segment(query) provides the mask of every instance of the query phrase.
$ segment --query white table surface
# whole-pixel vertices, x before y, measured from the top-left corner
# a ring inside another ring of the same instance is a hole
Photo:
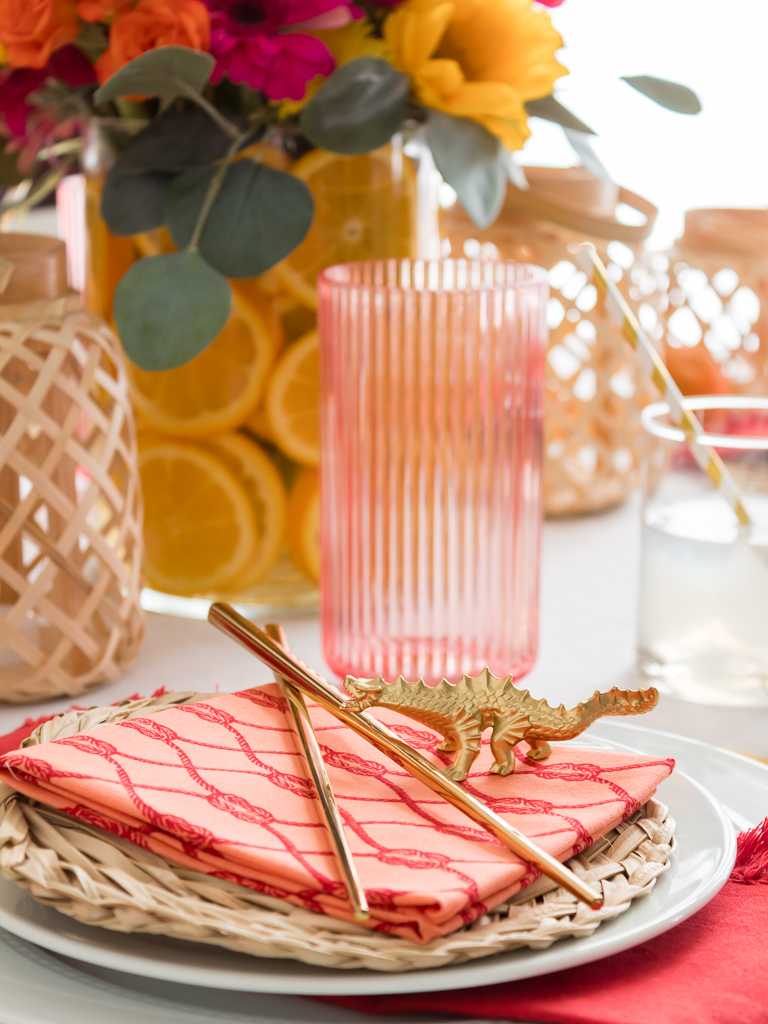
[[[525,681],[535,696],[572,705],[599,689],[635,687],[635,627],[639,546],[639,503],[636,496],[619,508],[602,514],[546,522],[543,534],[540,649],[538,662]],[[205,622],[149,614],[145,641],[135,661],[119,679],[75,700],[81,704],[108,704],[137,693],[145,697],[158,688],[230,692],[271,680],[271,674],[260,663]],[[706,707],[663,697],[658,707],[644,718],[642,724],[768,758],[768,708],[750,709]],[[331,679],[322,657],[319,621],[316,617],[283,618],[291,648],[301,659]],[[0,707],[0,733],[14,729],[26,719],[69,709],[73,699],[65,698],[38,704]]]

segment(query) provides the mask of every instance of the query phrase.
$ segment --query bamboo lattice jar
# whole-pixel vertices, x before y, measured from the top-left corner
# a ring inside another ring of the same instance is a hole
[[[142,566],[142,503],[138,479],[135,431],[119,344],[104,320],[80,308],[80,295],[67,287],[65,244],[54,238],[4,233],[0,237],[0,588],[0,702],[25,702],[81,693],[117,675],[135,654],[144,632],[144,617],[139,602]]]
[[[600,510],[624,500],[638,481],[642,435],[639,412],[653,395],[633,352],[599,300],[596,290],[578,266],[575,254],[583,241],[591,241],[622,289],[653,312],[653,322],[643,324],[657,340],[662,336],[658,316],[666,307],[666,262],[643,251],[643,242],[652,229],[657,210],[649,202],[612,183],[594,177],[582,168],[526,167],[529,188],[526,192],[510,186],[500,218],[488,229],[479,231],[457,204],[441,212],[443,251],[459,256],[511,259],[540,265],[548,271],[551,295],[548,306],[549,341],[545,385],[545,512],[552,516]],[[620,223],[615,214],[619,203],[634,208],[646,219],[642,227]]]
[[[763,395],[768,392],[768,210],[730,209],[697,209],[686,212],[684,233],[668,253],[670,282],[669,309],[666,319],[667,362],[685,393],[691,394],[735,392],[741,394]]]

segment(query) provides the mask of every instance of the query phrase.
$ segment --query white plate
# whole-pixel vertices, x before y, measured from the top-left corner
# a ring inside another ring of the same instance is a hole
[[[729,876],[735,855],[735,830],[722,808],[704,787],[679,770],[659,787],[659,798],[669,805],[676,820],[677,853],[668,872],[661,876],[651,894],[636,902],[629,912],[603,925],[589,938],[556,942],[546,950],[523,949],[450,967],[393,974],[362,970],[343,971],[312,966],[285,959],[261,959],[213,947],[154,936],[126,935],[80,924],[36,902],[14,883],[0,882],[0,927],[49,950],[99,967],[169,982],[232,990],[297,995],[349,995],[444,990],[491,984],[539,975],[586,963],[633,947],[675,926],[710,900]],[[665,756],[676,756],[678,737],[654,737],[650,730],[603,730],[590,733],[591,745],[632,749],[657,754],[661,745]]]
[[[0,1021],[4,1024],[424,1024],[423,1016],[376,1017],[297,997],[237,992],[221,992],[214,989],[177,985],[109,972],[99,968],[82,969],[6,932],[0,932]],[[456,1024],[435,1016],[429,1024]],[[492,1024],[487,1022],[464,1020],[461,1024]]]

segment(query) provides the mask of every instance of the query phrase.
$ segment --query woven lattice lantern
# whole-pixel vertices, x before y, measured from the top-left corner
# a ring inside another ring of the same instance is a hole
[[[653,393],[624,337],[601,305],[595,288],[578,267],[575,254],[581,241],[591,241],[634,306],[644,305],[644,325],[657,340],[662,335],[657,316],[666,306],[666,260],[655,263],[642,244],[652,229],[657,210],[644,199],[612,183],[593,177],[582,168],[531,168],[525,168],[530,187],[526,192],[510,186],[502,213],[491,228],[479,232],[457,204],[441,212],[442,246],[456,256],[514,259],[548,269],[551,293],[548,309],[550,334],[545,383],[546,406],[544,503],[547,514],[560,515],[601,509],[622,501],[637,483],[642,439],[640,412]],[[620,204],[640,212],[643,226],[621,223],[615,214]]]
[[[730,392],[763,395],[768,387],[768,210],[732,209],[699,209],[686,212],[684,234],[668,253],[670,284],[668,313],[666,318],[667,362],[684,391],[691,393]]]
[[[0,244],[0,344],[0,701],[22,702],[80,693],[116,675],[136,653],[145,624],[139,601],[142,557],[141,524],[142,508],[136,461],[135,432],[118,342],[104,321],[81,309],[79,295],[67,289],[64,244],[56,239],[3,233]]]

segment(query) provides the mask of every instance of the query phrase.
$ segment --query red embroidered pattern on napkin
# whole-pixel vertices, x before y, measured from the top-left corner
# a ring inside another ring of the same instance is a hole
[[[332,916],[351,920],[351,913],[318,810],[317,799],[287,723],[285,701],[275,685],[175,708],[4,755],[0,760],[0,779],[23,793],[198,871],[225,878]],[[454,930],[515,893],[535,877],[533,869],[316,705],[309,708],[372,910],[372,927],[420,942]],[[517,748],[516,773],[506,778],[487,774],[492,760],[487,740],[464,786],[560,860],[573,855],[638,808],[672,770],[672,761],[613,751],[581,750],[559,745],[544,763],[526,760],[524,744]],[[431,730],[415,728],[393,712],[377,711],[375,715],[405,740],[440,765],[435,746],[441,739]]]

